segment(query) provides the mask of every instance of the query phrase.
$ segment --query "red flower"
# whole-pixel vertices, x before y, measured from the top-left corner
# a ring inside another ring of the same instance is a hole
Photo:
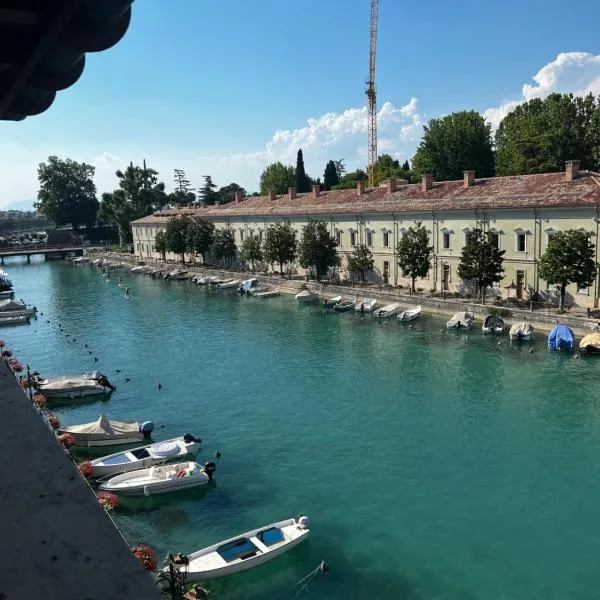
[[[65,433],[58,436],[58,440],[60,444],[61,444],[66,448],[70,448],[75,444],[75,440],[74,436],[68,433]]]
[[[12,354],[11,350],[7,349],[2,351],[2,356],[5,358],[11,357],[12,355]]]
[[[97,493],[97,497],[99,502],[105,510],[109,511],[114,509],[119,505],[119,500],[117,496],[111,493],[103,491],[98,494]]]
[[[16,362],[12,364],[11,367],[15,372],[22,372],[23,370],[23,368],[19,362]]]
[[[78,465],[78,469],[81,474],[82,475],[86,478],[90,476],[93,472],[93,466],[91,462],[92,461],[86,460],[84,461]]]
[[[33,393],[32,399],[33,403],[37,405],[38,407],[42,407],[46,405],[47,403],[47,397],[43,394],[39,393],[35,393],[34,395]],[[73,437],[73,441],[74,443],[74,439]]]
[[[57,430],[60,428],[60,422],[57,416],[51,413],[48,417],[48,423],[51,425],[52,429]]]
[[[145,544],[139,544],[131,549],[133,554],[147,571],[151,572],[155,570],[157,566],[157,560],[154,551],[150,547]]]

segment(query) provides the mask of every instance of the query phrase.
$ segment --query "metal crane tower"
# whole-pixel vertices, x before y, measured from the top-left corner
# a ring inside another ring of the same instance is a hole
[[[378,9],[378,0],[371,0],[370,35],[370,60],[369,79],[367,83],[366,93],[368,100],[368,179],[369,187],[375,187],[377,154],[377,114],[376,99],[375,76]]]

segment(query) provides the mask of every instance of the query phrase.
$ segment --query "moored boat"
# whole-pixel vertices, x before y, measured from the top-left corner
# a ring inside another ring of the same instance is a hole
[[[0,318],[8,317],[27,316],[33,316],[36,312],[36,308],[28,308],[24,303],[16,301],[12,299],[0,300]]]
[[[308,538],[310,531],[308,527],[308,518],[303,516],[282,521],[247,532],[187,555],[186,573],[188,582],[203,581],[218,578],[253,568],[277,557],[293,548]]]
[[[174,460],[192,456],[198,452],[201,441],[190,434],[185,434],[180,437],[153,444],[147,445],[101,457],[91,461],[92,467],[92,477],[97,478],[119,473],[133,471]]]
[[[323,309],[333,309],[333,307],[337,304],[342,301],[342,297],[343,296],[339,295],[326,299],[323,303]]]
[[[164,279],[175,280],[184,280],[188,278],[188,271],[186,270],[177,268],[169,272],[164,275]]]
[[[242,281],[238,288],[238,292],[242,294],[250,294],[254,291],[256,291],[262,288],[261,282],[256,278],[251,278],[246,280]]]
[[[491,333],[498,334],[504,332],[504,322],[502,318],[496,315],[487,315],[482,326],[482,331],[485,333]]]
[[[354,308],[356,312],[367,313],[373,312],[375,309],[377,304],[377,300],[372,298],[364,298],[357,303]]]
[[[24,323],[28,323],[30,320],[30,316],[26,315],[20,315],[16,316],[6,316],[0,317],[0,325],[12,325]]]
[[[216,467],[215,462],[209,462],[202,466],[195,462],[181,462],[131,471],[112,477],[100,484],[99,489],[125,496],[149,496],[194,488],[208,483],[212,480]]]
[[[571,328],[564,324],[559,324],[554,327],[548,336],[548,348],[551,350],[557,350],[572,351],[575,343],[575,336]]]
[[[295,295],[295,299],[300,302],[306,303],[316,301],[319,297],[318,293],[307,290],[307,289],[302,291]]]
[[[107,377],[96,371],[90,373],[86,373],[79,375],[69,375],[43,379],[39,379],[34,383],[34,387],[49,398],[78,398],[86,396],[97,395],[109,393],[117,389],[109,381]]]
[[[397,319],[402,322],[410,322],[420,318],[422,309],[420,305],[415,306],[407,309],[397,314]]]
[[[109,420],[103,414],[97,420],[92,422],[59,428],[59,433],[68,433],[72,435],[75,441],[75,446],[82,447],[102,447],[116,445],[121,445],[135,443],[143,440],[149,438],[155,425],[150,421],[141,423],[137,421],[121,421]]]
[[[280,295],[280,291],[278,288],[272,289],[266,288],[262,288],[258,291],[250,293],[254,298],[263,299],[274,297]]]
[[[334,311],[341,313],[351,311],[355,306],[358,298],[353,298],[351,299],[343,299],[339,302],[333,307]]]
[[[400,307],[400,303],[394,302],[396,303],[391,303],[384,306],[378,309],[373,312],[373,316],[377,318],[388,318],[392,316],[397,313]]]
[[[512,325],[509,331],[509,336],[510,340],[517,341],[532,341],[534,338],[534,328],[529,322],[525,321],[520,321],[522,322],[517,322]]]
[[[453,317],[448,321],[446,325],[447,329],[468,329],[475,318],[474,313],[467,311],[455,313]]]
[[[580,343],[579,347],[581,352],[589,354],[600,354],[600,333],[594,332],[583,337]]]
[[[239,279],[229,279],[231,280],[224,281],[216,285],[217,289],[224,290],[237,289],[239,286],[241,282]]]

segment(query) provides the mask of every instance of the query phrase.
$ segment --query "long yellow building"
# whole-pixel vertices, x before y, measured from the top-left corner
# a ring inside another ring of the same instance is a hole
[[[161,211],[132,223],[134,253],[141,259],[160,257],[153,247],[156,233],[165,227],[170,218],[183,214],[203,217],[213,222],[217,228],[228,228],[233,231],[238,248],[248,235],[262,236],[270,224],[287,221],[297,230],[298,237],[309,220],[319,219],[328,223],[332,234],[336,237],[342,260],[339,274],[342,279],[351,277],[345,266],[347,257],[356,245],[366,244],[374,255],[374,270],[368,276],[375,282],[407,287],[409,283],[398,268],[395,251],[398,242],[409,227],[421,223],[427,228],[434,251],[429,276],[416,284],[425,291],[463,292],[467,289],[456,273],[466,238],[472,229],[479,228],[493,233],[500,249],[504,251],[504,280],[492,290],[492,294],[526,299],[534,292],[549,296],[556,292],[538,277],[538,264],[550,237],[561,230],[576,229],[588,232],[597,248],[600,218],[600,174],[580,170],[578,160],[567,161],[564,173],[554,173],[477,179],[474,171],[465,171],[463,181],[434,182],[431,175],[423,175],[421,184],[408,184],[391,179],[378,188],[366,189],[362,181],[355,189],[323,192],[315,185],[311,193],[299,194],[292,187],[287,194],[244,198],[237,194],[235,201],[224,205],[178,207]],[[584,306],[598,306],[599,287],[597,279],[592,288],[580,289],[570,286],[568,302]],[[302,272],[296,265],[291,265],[292,272]]]

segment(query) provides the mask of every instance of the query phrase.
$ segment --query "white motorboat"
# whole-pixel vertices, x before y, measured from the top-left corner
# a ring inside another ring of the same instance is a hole
[[[77,398],[94,395],[110,393],[116,389],[108,380],[105,376],[96,371],[93,372],[70,376],[69,375],[37,380],[34,387],[49,398]]]
[[[258,291],[250,293],[254,298],[263,299],[274,297],[280,295],[280,291],[278,288],[272,289],[262,289],[262,288]]]
[[[364,298],[356,304],[354,308],[356,312],[369,313],[374,311],[377,304],[377,300],[372,298]]]
[[[326,309],[333,309],[334,306],[342,301],[342,296],[338,295],[325,300],[323,303],[323,308]]]
[[[308,290],[304,290],[295,295],[295,299],[300,302],[306,302],[304,303],[316,301],[319,297],[318,293]]]
[[[99,489],[125,496],[149,496],[188,489],[209,483],[212,479],[216,466],[214,462],[209,462],[202,466],[195,462],[183,462],[151,467],[128,472],[115,476],[100,484]]]
[[[6,290],[0,291],[0,298],[12,298],[14,295],[14,290],[10,289],[8,290]]]
[[[59,433],[69,433],[75,438],[75,446],[82,447],[99,447],[129,444],[139,442],[149,437],[155,425],[150,421],[141,423],[137,421],[119,421],[109,420],[102,414],[97,421],[93,422],[59,428]]]
[[[164,279],[175,280],[184,280],[188,278],[188,271],[186,270],[177,268],[169,272],[164,275]]]
[[[26,315],[21,315],[17,316],[6,316],[0,317],[0,325],[12,325],[17,324],[26,323],[30,321],[30,316]]]
[[[91,476],[98,478],[119,473],[133,471],[177,459],[181,459],[195,455],[199,449],[201,441],[188,433],[183,436],[158,443],[143,446],[133,449],[112,454],[91,461],[93,470]]]
[[[74,258],[72,262],[75,264],[82,264],[87,263],[91,260],[87,257],[81,256]]]
[[[517,322],[512,325],[509,331],[509,336],[510,340],[521,341],[532,341],[534,338],[534,328],[530,323],[526,321]]]
[[[397,303],[391,303],[380,308],[375,310],[373,316],[377,318],[388,318],[392,316],[397,313],[400,307],[400,304],[396,302]]]
[[[221,290],[236,289],[238,288],[241,282],[239,279],[229,279],[231,280],[224,281],[218,284],[217,284],[216,288]]]
[[[27,316],[33,316],[36,312],[36,308],[28,308],[24,303],[16,301],[12,299],[0,300],[0,318],[8,317]]]
[[[482,326],[482,331],[485,333],[491,333],[498,334],[504,332],[504,323],[503,319],[498,316],[494,315],[487,315]]]
[[[345,298],[347,299],[342,299],[337,303],[333,306],[334,311],[341,313],[348,312],[353,310],[357,302],[357,298]]]
[[[215,276],[211,277],[206,278],[206,283],[209,285],[213,286],[217,286],[222,283],[229,280],[224,280],[223,278]]]
[[[417,305],[399,313],[398,312],[397,319],[402,322],[410,322],[420,318],[422,309],[421,305]]]
[[[446,323],[447,329],[468,329],[475,318],[474,313],[466,311],[467,312],[458,312]]]
[[[144,273],[144,272],[147,268],[147,267],[143,265],[139,265],[131,268],[130,271],[132,273]]]
[[[188,582],[204,581],[221,577],[253,568],[279,556],[296,546],[308,538],[310,531],[308,527],[308,517],[301,516],[296,518],[292,518],[250,531],[187,555],[187,564],[185,568]],[[166,567],[163,572],[168,572]]]
[[[252,278],[242,281],[237,290],[241,293],[251,294],[253,291],[257,291],[262,288],[261,282],[256,278]]]

